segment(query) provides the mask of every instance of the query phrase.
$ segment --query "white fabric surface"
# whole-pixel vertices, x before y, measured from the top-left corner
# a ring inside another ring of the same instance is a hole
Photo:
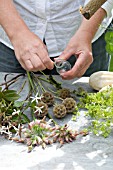
[[[31,31],[35,33],[37,35],[43,40],[45,38],[46,43],[50,58],[51,57],[52,57],[60,55],[65,48],[71,37],[72,37],[79,27],[81,23],[82,17],[79,11],[79,6],[85,6],[83,5],[89,1],[87,0],[53,0],[41,0],[43,1],[37,0],[13,0],[17,10],[18,10],[21,16]],[[111,13],[113,5],[113,1],[112,0],[108,0],[103,6],[103,7],[107,12],[108,15],[103,22],[93,41],[95,41],[103,33],[110,23],[112,18]],[[0,41],[9,47],[13,49],[13,47],[11,43],[1,26],[0,29]]]

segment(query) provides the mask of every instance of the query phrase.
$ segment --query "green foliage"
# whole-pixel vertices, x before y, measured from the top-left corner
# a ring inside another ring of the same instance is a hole
[[[0,116],[2,120],[3,120],[5,124],[9,123],[10,124],[15,122],[16,124],[30,122],[29,118],[22,112],[24,108],[23,106],[24,106],[25,101],[18,101],[19,98],[20,100],[20,95],[18,94],[16,90],[13,90],[5,89],[5,91],[0,88]],[[3,122],[0,122],[0,124],[1,126]]]
[[[110,67],[109,71],[112,71],[113,73],[113,57],[112,55],[110,63]]]
[[[106,50],[111,56],[110,70],[111,71],[113,71],[113,28],[111,28],[105,35],[106,46]]]
[[[4,99],[8,101],[13,101],[18,100],[20,96],[19,96],[15,90],[8,90],[4,91],[0,91],[0,100]]]
[[[99,135],[101,134],[102,136],[107,137],[110,133],[112,128],[113,122],[113,89],[112,87],[107,90],[101,92],[88,94],[83,98],[80,99],[82,107],[84,106],[87,110],[86,115],[91,117],[92,121],[91,122],[91,126],[88,128],[93,131],[94,134]]]
[[[26,102],[24,101],[15,101],[14,103],[14,107],[18,108],[24,106],[22,105]]]

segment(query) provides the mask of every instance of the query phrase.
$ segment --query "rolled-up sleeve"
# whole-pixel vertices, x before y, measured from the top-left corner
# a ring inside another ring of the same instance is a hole
[[[96,41],[105,31],[110,24],[113,18],[113,0],[108,0],[100,7],[102,8],[106,11],[107,15],[102,22],[94,38],[92,42]]]
[[[113,0],[107,0],[101,7],[106,11],[107,15],[107,17],[111,17],[112,15],[113,4]]]

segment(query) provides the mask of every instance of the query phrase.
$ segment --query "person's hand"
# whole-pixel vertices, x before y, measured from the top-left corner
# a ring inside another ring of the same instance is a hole
[[[28,30],[26,31],[24,33],[24,31],[19,34],[16,35],[12,40],[12,44],[13,44],[16,57],[19,62],[24,69],[30,71],[41,71],[47,68],[48,69],[53,69],[54,65],[53,61],[49,58],[47,50],[45,45],[38,36],[37,36],[33,33]]]
[[[85,72],[93,61],[92,51],[91,46],[91,41],[89,37],[88,39],[88,36],[83,32],[79,32],[75,34],[71,39],[66,48],[63,52],[59,57],[60,58],[65,60],[69,59],[72,55],[75,55],[77,59],[75,64],[72,69],[66,72],[61,74],[62,79],[72,79],[76,77],[81,77]]]

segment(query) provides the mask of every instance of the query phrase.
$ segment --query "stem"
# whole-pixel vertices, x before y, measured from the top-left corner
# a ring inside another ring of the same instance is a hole
[[[26,82],[26,79],[22,85],[21,89],[19,90],[18,94],[20,94],[25,86]]]
[[[33,91],[35,92],[35,90],[32,79],[31,80],[31,76],[29,72],[30,71],[27,71],[27,75],[28,77],[29,83]]]
[[[50,83],[50,81],[41,77],[38,77],[39,79],[48,83]]]
[[[48,78],[47,75],[45,75],[41,70],[40,72],[47,78],[45,79],[41,77],[38,77],[38,79],[39,79],[46,82],[50,84],[57,89],[61,89],[62,87],[61,88],[61,83],[59,83],[54,79],[52,75],[48,75],[50,76]]]
[[[56,89],[62,89],[61,84],[62,83],[57,82],[53,77],[52,75],[49,75],[49,78],[48,78],[51,84],[55,86]]]
[[[32,73],[36,81],[39,81],[37,82],[40,87],[43,93],[44,92],[46,91],[42,84],[41,83],[38,77],[33,73]]]
[[[64,99],[61,98],[57,96],[54,96],[54,97],[63,101]]]
[[[54,91],[49,88],[48,89],[49,91],[55,94],[56,94],[58,93]]]
[[[30,89],[29,92],[25,100],[26,101],[31,97],[32,93],[32,91]]]
[[[33,89],[34,93],[36,93],[33,83],[32,78],[31,80],[31,76],[28,70],[27,73],[27,77],[28,75],[29,84],[32,91]],[[31,111],[31,115],[33,120],[35,120],[33,109],[30,107]],[[29,97],[29,101],[30,103],[30,99]]]
[[[41,70],[40,72],[47,78],[45,79],[49,80],[49,83],[53,85],[55,88],[60,89],[61,89],[61,83],[59,83],[53,78],[52,74],[49,75],[49,79],[47,76],[46,74],[45,76],[45,72],[44,74]]]
[[[47,75],[42,71],[39,72],[44,75],[46,78],[47,79],[48,79]]]
[[[9,86],[16,82],[18,79],[16,79],[12,81],[10,82],[12,83],[8,84],[6,82],[5,87],[3,90],[3,91],[8,90]]]
[[[6,108],[5,112],[6,114],[6,112],[13,103],[13,101],[11,101]]]
[[[40,81],[38,80],[39,85],[42,90],[42,92],[45,92],[46,91],[44,87],[42,85]]]
[[[34,115],[34,112],[32,107],[31,109],[31,115],[33,120],[35,121],[36,119]]]
[[[39,95],[40,97],[40,91],[38,87],[38,86],[34,80],[35,90],[36,88],[37,92]],[[34,79],[34,78],[33,77],[33,79]]]
[[[5,82],[5,89],[4,87],[3,91],[8,90],[9,86],[10,86],[17,81],[20,76],[22,76],[22,74],[17,76],[16,77],[9,81],[9,85],[7,82]],[[6,81],[6,77],[4,78],[5,80]],[[2,83],[2,85],[3,85],[3,84]]]
[[[48,112],[47,116],[51,119],[52,119],[52,120],[55,125],[59,125],[58,124],[52,117]]]
[[[21,74],[20,74],[15,77],[14,77],[11,79],[1,84],[0,85],[0,86],[7,85],[5,84],[9,83],[14,80],[20,77],[21,76],[25,76],[25,74],[23,73]],[[5,75],[5,80],[6,78],[6,76],[9,76],[7,75]]]
[[[29,105],[26,105],[24,108],[24,109],[22,108],[21,109],[23,109],[22,112],[20,112],[24,114],[24,111],[29,108]],[[23,106],[22,106],[23,107]]]
[[[50,84],[56,89],[56,85],[54,84],[48,79],[47,80],[41,77],[39,77],[39,79],[46,82]]]

